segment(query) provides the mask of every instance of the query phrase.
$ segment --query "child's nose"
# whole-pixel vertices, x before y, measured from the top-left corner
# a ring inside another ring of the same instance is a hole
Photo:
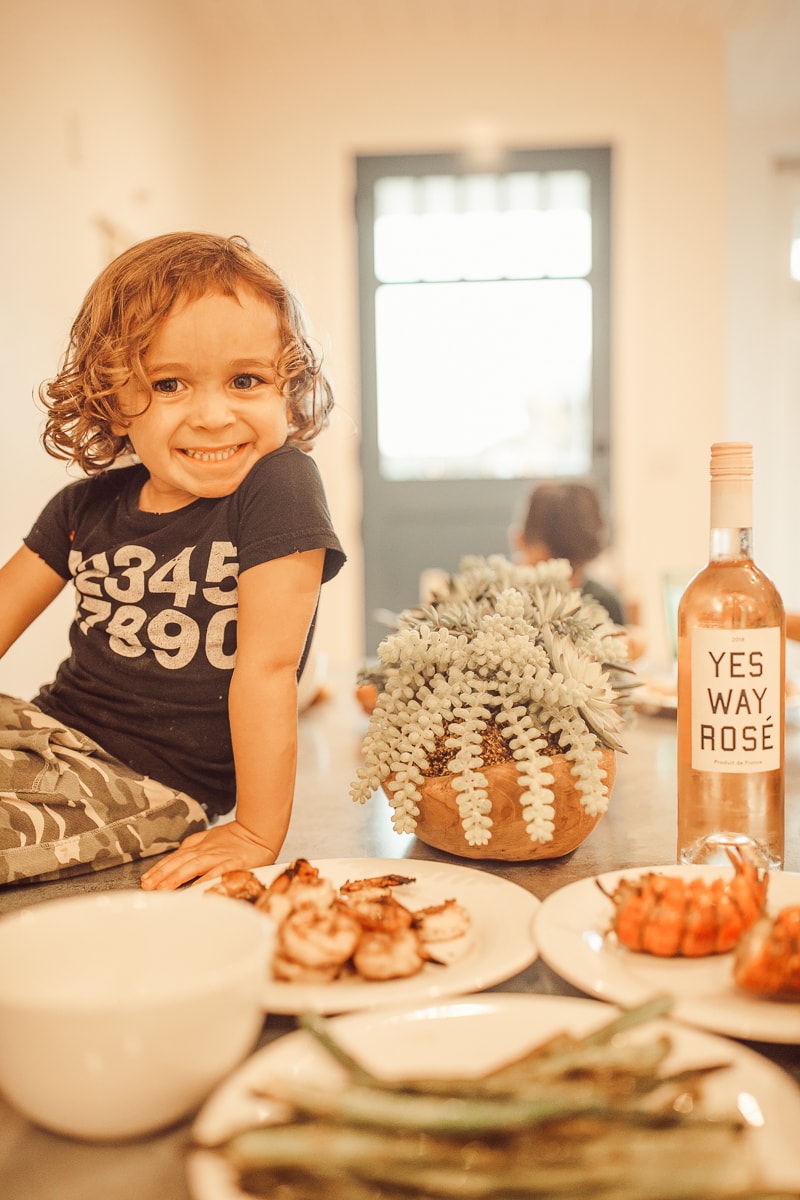
[[[234,419],[234,413],[229,399],[223,390],[212,388],[197,390],[194,396],[190,418],[190,423],[209,428],[220,428],[231,424]]]

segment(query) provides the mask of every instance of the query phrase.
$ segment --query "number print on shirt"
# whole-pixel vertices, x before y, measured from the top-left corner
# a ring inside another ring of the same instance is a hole
[[[115,566],[127,568],[119,572],[119,577],[107,576],[104,581],[105,590],[112,598],[128,604],[142,600],[145,594],[146,572],[155,564],[155,555],[147,548],[136,546],[124,546],[117,550],[115,557]],[[105,553],[98,557],[104,560],[107,568],[107,559]]]
[[[235,664],[235,633],[238,599],[238,563],[236,547],[230,541],[213,541],[201,575],[192,577],[192,557],[196,547],[188,546],[159,567],[151,549],[137,545],[123,545],[116,550],[110,563],[106,551],[84,558],[79,548],[70,552],[69,565],[76,591],[76,624],[85,636],[92,630],[104,630],[111,651],[123,658],[133,659],[149,653],[163,667],[173,671],[187,666],[200,651],[212,667],[229,672]]]
[[[177,607],[185,608],[192,596],[196,593],[197,585],[190,577],[190,560],[193,547],[188,547],[152,574],[148,583],[150,592],[169,593],[173,594],[173,602]]]

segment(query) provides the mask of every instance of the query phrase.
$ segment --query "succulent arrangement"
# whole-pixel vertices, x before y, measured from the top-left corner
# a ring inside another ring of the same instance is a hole
[[[604,608],[572,587],[567,560],[551,560],[532,566],[519,565],[500,555],[483,558],[470,555],[425,606],[405,610],[397,616],[394,629],[379,645],[377,666],[361,674],[360,683],[373,682],[378,695],[362,745],[362,763],[350,788],[353,800],[363,803],[381,787],[387,792],[396,832],[414,832],[426,776],[451,774],[464,835],[469,846],[485,846],[492,837],[492,803],[485,768],[498,762],[514,761],[518,775],[525,828],[533,842],[545,843],[553,837],[554,791],[550,767],[554,755],[565,755],[584,809],[591,814],[602,814],[610,802],[601,761],[603,748],[624,750],[619,737],[631,708],[629,692],[634,683],[623,630],[612,624]]]

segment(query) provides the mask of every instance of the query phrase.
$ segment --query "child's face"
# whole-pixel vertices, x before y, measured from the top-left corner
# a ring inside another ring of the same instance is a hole
[[[283,445],[288,435],[287,403],[273,382],[273,365],[280,351],[278,320],[272,306],[243,287],[236,298],[212,293],[191,301],[179,301],[165,319],[143,360],[151,385],[147,409],[114,432],[126,433],[150,475],[139,502],[146,511],[173,511],[200,497],[215,498],[231,494],[242,482],[256,461]],[[120,393],[121,408],[127,413],[136,413],[144,399],[139,383],[133,379]]]

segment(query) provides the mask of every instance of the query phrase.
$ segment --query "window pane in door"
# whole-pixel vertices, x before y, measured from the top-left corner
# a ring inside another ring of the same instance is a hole
[[[591,199],[589,175],[579,170],[546,172],[512,172],[501,175],[426,176],[421,178],[388,176],[375,182],[374,273],[380,282],[549,277],[586,277],[591,269]]]
[[[375,295],[378,443],[381,476],[388,480],[460,479],[507,479],[589,473],[592,463],[592,404],[591,399],[592,297],[590,284],[582,279],[383,284]]]

